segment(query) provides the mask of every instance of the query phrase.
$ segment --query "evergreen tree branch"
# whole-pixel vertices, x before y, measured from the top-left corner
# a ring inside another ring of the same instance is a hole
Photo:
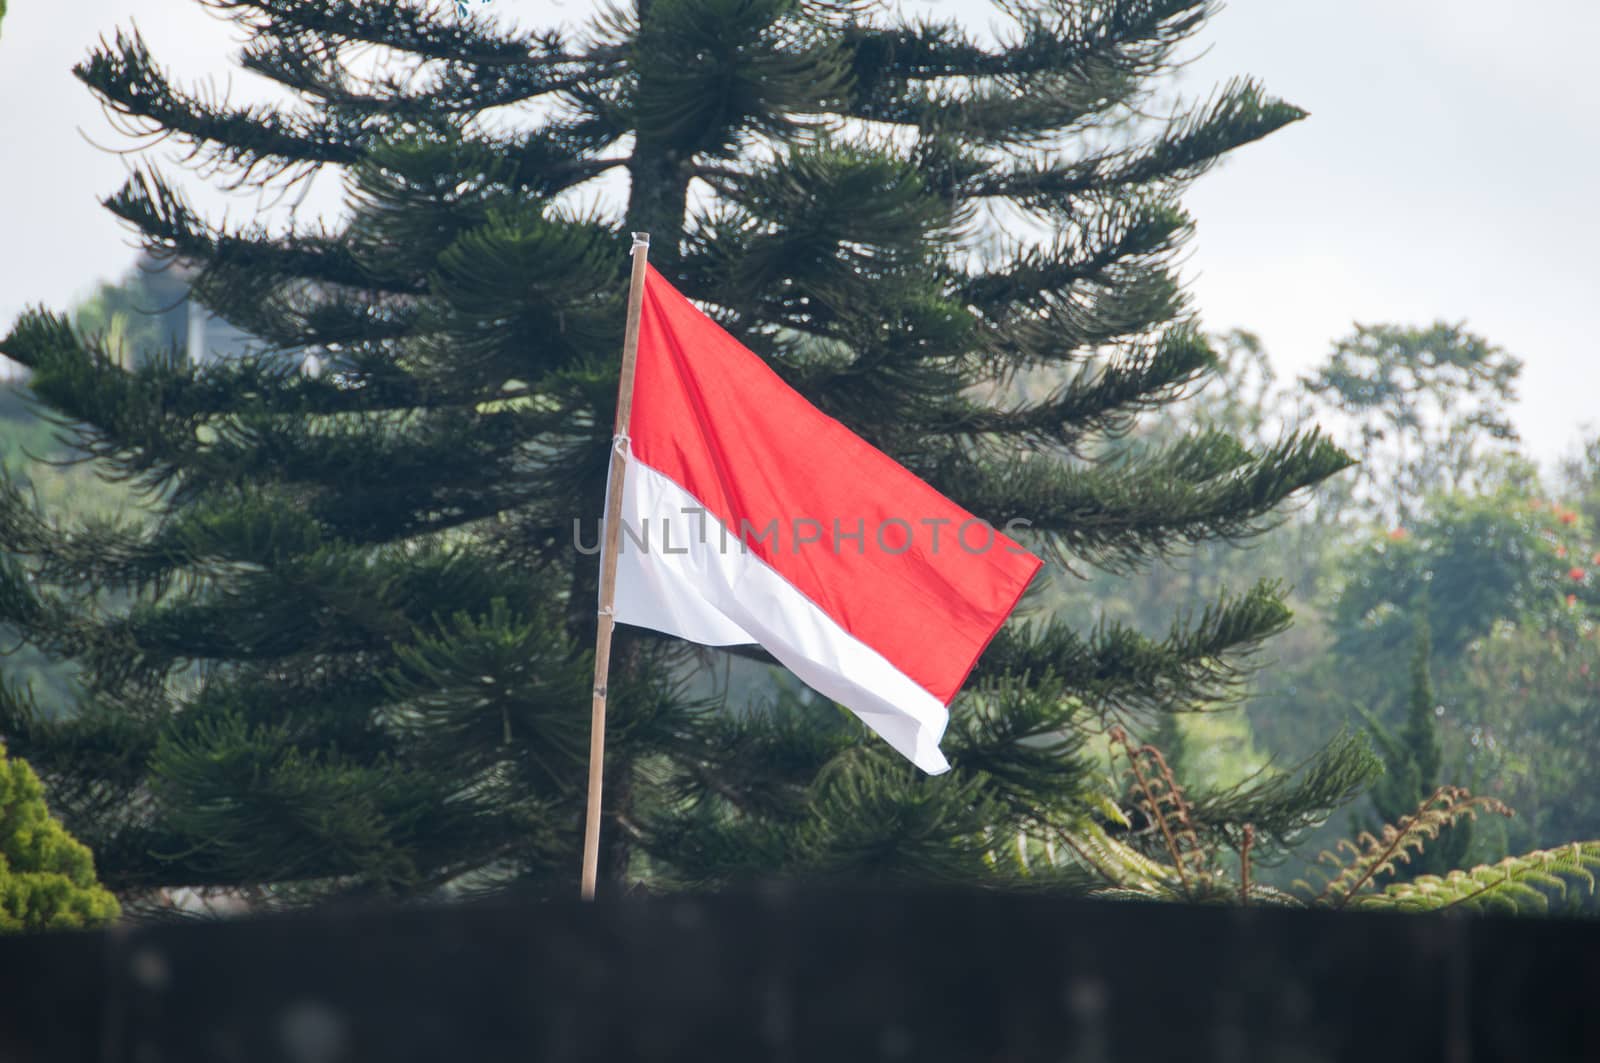
[[[201,0],[207,5],[241,22],[257,35],[290,36],[305,33],[324,40],[375,45],[435,60],[517,68],[603,58],[607,55],[571,56],[563,50],[559,33],[510,35],[491,22],[480,18],[459,18],[454,11],[441,13],[438,7],[406,0],[376,6],[356,0]]]
[[[1033,160],[1008,170],[994,170],[972,177],[963,192],[977,198],[1000,197],[1038,211],[1070,218],[1080,213],[1079,199],[1088,194],[1164,182],[1186,182],[1200,175],[1226,153],[1268,135],[1307,115],[1300,109],[1266,96],[1253,81],[1232,82],[1197,110],[1172,116],[1163,133],[1136,147],[1099,153],[1075,161]]]
[[[373,77],[359,76],[312,31],[300,31],[252,40],[241,55],[241,65],[329,108],[358,113],[378,113],[430,118],[443,114],[473,114],[486,108],[506,106],[588,86],[615,74],[619,57],[614,54],[569,54],[562,49],[558,39],[542,42],[543,52],[513,64],[463,61],[458,56],[434,57],[426,78],[418,78],[419,70]]]
[[[1215,363],[1203,337],[1186,329],[1168,333],[1155,345],[1135,349],[1102,364],[1076,372],[1041,401],[1000,409],[969,402],[953,403],[946,419],[921,426],[925,431],[973,436],[988,435],[1002,438],[1007,445],[1061,445],[1072,447],[1092,438],[1097,441],[1121,436],[1131,429],[1139,413],[1158,408],[1177,398]]]
[[[1141,195],[1124,198],[1109,198],[1096,204],[1092,213],[1087,211],[1048,248],[1025,247],[1008,257],[1001,266],[963,278],[958,297],[982,308],[997,322],[1070,304],[1074,287],[1092,281],[1112,290],[1127,279],[1135,266],[1150,268],[1165,262],[1190,232],[1191,220],[1166,197]]]
[[[294,279],[413,295],[426,291],[421,279],[360,259],[347,243],[327,232],[290,233],[271,238],[262,227],[236,232],[208,226],[188,204],[182,194],[153,172],[138,170],[106,204],[107,208],[142,232],[147,246],[158,253],[206,263],[212,271],[256,271],[266,286],[280,280]]]
[[[1163,640],[1152,639],[1121,623],[1102,623],[1086,638],[1068,625],[1052,620],[1030,631],[1007,626],[997,635],[975,669],[974,678],[1027,677],[1032,683],[1057,684],[1075,693],[1084,706],[1102,718],[1169,710],[1187,698],[1194,704],[1229,700],[1247,674],[1246,661],[1263,641],[1287,627],[1289,616],[1278,586],[1264,581],[1242,596],[1222,599],[1195,617],[1179,617]]]
[[[927,20],[907,26],[881,27],[858,23],[845,30],[854,54],[854,116],[892,121],[896,105],[914,83],[950,78],[1013,79],[1094,70],[1102,80],[1123,90],[1108,93],[1108,105],[1124,101],[1132,83],[1161,69],[1172,49],[1199,29],[1214,6],[1205,0],[1130,0],[1090,5],[1061,0],[1041,4],[1007,5],[1006,12],[1016,23],[1016,32],[997,49],[983,47],[956,22]]]
[[[119,31],[111,42],[103,41],[87,60],[74,67],[75,75],[98,94],[112,113],[127,121],[133,134],[162,138],[178,136],[188,143],[191,158],[237,170],[234,187],[241,187],[258,175],[268,180],[287,174],[303,174],[325,164],[348,164],[360,159],[361,146],[373,130],[367,123],[337,114],[288,114],[267,104],[231,109],[224,101],[207,99],[174,89],[165,73],[156,66],[141,35]]]
[[[1348,805],[1381,775],[1382,765],[1359,732],[1342,731],[1335,739],[1308,759],[1286,771],[1263,770],[1235,785],[1219,791],[1190,791],[1194,818],[1203,832],[1218,831],[1229,845],[1242,846],[1244,823],[1253,827],[1253,845],[1281,853],[1291,847],[1302,833],[1326,820],[1328,810]]]
[[[1294,433],[1262,452],[1252,454],[1227,435],[1211,431],[1191,436],[1131,461],[1072,468],[1030,459],[1005,461],[1002,468],[953,458],[928,462],[922,469],[930,480],[974,513],[998,515],[995,524],[1004,524],[1010,513],[1026,514],[1031,532],[1062,551],[1113,571],[1128,569],[1151,557],[1210,539],[1236,540],[1259,532],[1272,518],[1273,511],[1291,496],[1349,466],[1350,459],[1318,432]]]

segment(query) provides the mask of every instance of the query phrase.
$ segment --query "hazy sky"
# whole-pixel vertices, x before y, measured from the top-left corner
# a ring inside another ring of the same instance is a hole
[[[1208,50],[1182,81],[1195,93],[1236,73],[1257,75],[1271,91],[1313,112],[1310,119],[1244,150],[1200,182],[1186,200],[1199,225],[1187,268],[1198,307],[1208,328],[1245,327],[1260,333],[1285,376],[1310,369],[1354,323],[1460,321],[1526,361],[1517,422],[1533,454],[1547,461],[1577,445],[1582,424],[1600,430],[1600,366],[1589,327],[1600,245],[1596,171],[1600,166],[1600,92],[1590,74],[1600,12],[1593,0],[1531,0],[1513,7],[1485,0],[1231,0],[1199,41]],[[209,77],[226,87],[234,31],[190,0],[12,0],[0,35],[0,244],[0,328],[31,303],[63,308],[132,262],[129,236],[97,202],[121,183],[126,161],[103,148],[127,146],[69,70],[99,35],[136,20],[160,61],[186,79]],[[547,11],[572,20],[590,10],[589,0],[493,0],[493,8],[528,21]],[[919,6],[983,18],[983,0],[925,0]],[[234,218],[250,217],[260,205],[250,196],[228,203]],[[305,209],[333,202],[335,185],[324,181]],[[233,74],[236,99],[251,91],[248,74]]]

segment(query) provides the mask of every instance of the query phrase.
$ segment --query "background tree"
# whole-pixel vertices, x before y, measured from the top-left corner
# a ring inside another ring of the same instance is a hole
[[[1063,622],[1087,628],[1107,621],[1154,634],[1162,631],[1172,616],[1204,609],[1208,603],[1265,579],[1281,583],[1295,626],[1275,637],[1258,673],[1228,701],[1207,705],[1205,711],[1169,717],[1145,736],[1166,753],[1186,783],[1220,787],[1237,783],[1263,770],[1305,759],[1339,731],[1349,713],[1309,721],[1292,699],[1273,699],[1271,710],[1221,711],[1247,705],[1296,671],[1295,666],[1326,655],[1328,636],[1320,600],[1337,574],[1322,559],[1344,533],[1318,499],[1344,489],[1341,475],[1281,509],[1271,525],[1247,540],[1211,540],[1172,550],[1135,573],[1054,570],[1039,597],[1040,604]],[[1118,453],[1155,451],[1194,430],[1221,431],[1254,449],[1268,448],[1282,431],[1306,424],[1308,402],[1297,381],[1281,382],[1258,336],[1238,329],[1210,337],[1217,364],[1196,390],[1165,408],[1162,417],[1142,420],[1114,444]]]
[[[9,757],[0,745],[0,933],[91,928],[111,922],[120,914],[116,899],[96,881],[90,852],[50,817],[39,780],[24,761]]]
[[[1587,619],[1576,611],[1563,621],[1544,629],[1527,624],[1501,626],[1460,661],[1460,674],[1452,692],[1461,724],[1445,753],[1484,781],[1482,785],[1517,810],[1517,818],[1503,825],[1504,847],[1514,849],[1600,835],[1600,796],[1593,785],[1593,765],[1600,754],[1600,643],[1592,613]]]
[[[1577,452],[1566,457],[1560,464],[1555,495],[1567,500],[1587,521],[1590,527],[1600,527],[1600,434],[1596,434],[1584,442]]]
[[[125,363],[133,358],[181,348],[185,341],[189,287],[186,276],[169,261],[165,264],[146,258],[114,283],[104,283],[73,312],[74,324],[80,332],[97,337],[108,354]]]
[[[28,399],[26,390],[13,382],[0,383],[0,466],[18,489],[57,513],[71,513],[82,519],[105,520],[120,514],[131,517],[139,512],[138,499],[124,485],[107,482],[74,458],[82,458],[62,439],[61,426],[45,416]],[[76,696],[74,682],[79,670],[71,661],[47,656],[38,647],[28,644],[15,628],[0,621],[0,675],[15,687],[32,690],[37,696],[37,710],[51,714],[63,712]]]
[[[259,339],[258,355],[196,367],[170,356],[125,360],[57,315],[29,314],[2,343],[103,472],[138,487],[155,511],[149,523],[71,521],[10,485],[0,503],[0,613],[38,647],[83,668],[83,694],[56,720],[14,697],[0,707],[0,729],[34,762],[118,889],[255,886],[272,901],[344,891],[412,895],[516,883],[566,894],[574,885],[581,820],[595,567],[570,541],[574,518],[598,514],[609,452],[629,230],[648,230],[662,271],[813,400],[979,515],[1032,520],[1034,545],[1061,562],[1124,573],[1178,548],[1253,535],[1288,497],[1345,467],[1346,456],[1313,431],[1251,449],[1219,429],[1132,451],[1114,441],[1204,376],[1213,354],[1188,318],[1172,260],[1191,228],[1176,196],[1218,157],[1301,116],[1244,80],[1158,121],[1147,117],[1158,77],[1210,10],[1203,0],[1039,0],[996,7],[1006,27],[993,45],[949,21],[909,21],[846,1],[658,0],[596,18],[573,34],[505,29],[487,9],[346,0],[209,0],[246,32],[243,66],[287,88],[299,106],[235,108],[173,86],[135,32],[104,42],[77,72],[127,122],[188,144],[194,164],[246,186],[280,186],[331,169],[346,182],[348,217],[324,227],[277,230],[209,224],[156,170],[141,167],[107,206],[141,232],[151,252],[193,265],[202,302]],[[1013,623],[993,643],[952,714],[949,776],[922,778],[836,708],[769,684],[753,704],[728,704],[703,651],[629,631],[614,661],[603,876],[617,883],[712,884],[767,874],[1006,881],[996,846],[1064,853],[1104,815],[1110,791],[1090,748],[1105,728],[1227,701],[1259,644],[1289,623],[1279,588],[1261,582],[1147,633],[1122,624]],[[1347,742],[1296,782],[1245,792],[1197,830],[1222,833],[1249,817],[1269,848],[1355,792],[1371,760]],[[1006,397],[1022,373],[1053,381],[1031,401]],[[1100,865],[1063,857],[1052,878],[1080,882]],[[612,204],[589,181],[625,174],[626,200]],[[326,368],[314,378],[291,368],[311,355]]]
[[[1404,662],[1423,617],[1440,652],[1453,657],[1501,620],[1514,619],[1532,610],[1548,615],[1561,606],[1570,579],[1549,541],[1548,519],[1511,492],[1481,496],[1457,494],[1436,497],[1408,528],[1375,533],[1372,529],[1344,555],[1347,577],[1338,584],[1331,619],[1344,653],[1352,659],[1369,654]]]
[[[1261,697],[1251,706],[1256,736],[1265,749],[1290,757],[1304,753],[1324,735],[1367,709],[1389,731],[1405,730],[1410,647],[1425,628],[1433,633],[1432,674],[1437,690],[1435,723],[1446,781],[1464,784],[1509,803],[1518,816],[1478,829],[1473,859],[1600,835],[1600,814],[1582,768],[1600,753],[1600,609],[1593,573],[1600,546],[1586,519],[1573,507],[1505,489],[1489,495],[1433,495],[1408,529],[1354,525],[1348,541],[1323,555],[1329,594],[1310,604],[1311,623],[1327,631],[1327,642],[1305,658],[1259,677]]]
[[[1360,463],[1355,498],[1392,520],[1404,524],[1430,493],[1443,489],[1462,491],[1487,486],[1501,472],[1491,453],[1517,440],[1508,415],[1521,365],[1519,360],[1458,324],[1437,322],[1427,328],[1357,325],[1354,334],[1337,342],[1329,361],[1305,381],[1307,389],[1351,422],[1357,439],[1354,451]]]
[[[1252,578],[1276,576],[1292,588],[1295,628],[1278,639],[1244,694],[1247,714],[1187,714],[1149,735],[1190,787],[1216,788],[1306,757],[1342,727],[1374,725],[1402,761],[1417,638],[1424,626],[1436,633],[1432,670],[1442,781],[1464,784],[1510,803],[1518,815],[1477,822],[1471,860],[1600,836],[1600,823],[1579,765],[1597,756],[1591,729],[1600,712],[1595,692],[1600,649],[1590,605],[1597,554],[1585,505],[1595,463],[1583,452],[1564,463],[1553,491],[1513,443],[1459,421],[1455,435],[1468,465],[1465,491],[1439,489],[1407,499],[1418,475],[1400,476],[1396,463],[1421,449],[1448,414],[1387,431],[1356,490],[1341,476],[1242,549],[1212,542],[1164,559],[1131,579],[1054,580],[1044,600],[1079,624],[1109,617],[1149,629],[1163,617]],[[1147,444],[1189,423],[1225,424],[1243,438],[1263,444],[1279,424],[1302,424],[1308,407],[1326,405],[1308,386],[1276,386],[1257,340],[1237,330],[1216,338],[1220,366],[1203,391],[1176,405],[1159,425],[1136,425],[1133,440]],[[1417,383],[1425,393],[1449,393],[1460,373],[1446,358],[1434,367],[1445,379]],[[1256,867],[1258,879],[1288,887],[1295,861]],[[1342,824],[1331,822],[1302,839],[1312,850],[1334,846]],[[1392,795],[1379,819],[1400,817],[1409,810]],[[1390,333],[1424,335],[1434,330],[1385,325]],[[1395,514],[1409,505],[1410,521],[1397,527]],[[1378,789],[1397,785],[1393,771]]]
[[[1290,651],[1259,677],[1249,719],[1265,748],[1281,756],[1303,756],[1340,725],[1358,722],[1363,707],[1378,712],[1385,726],[1401,727],[1417,618],[1426,615],[1442,669],[1453,674],[1458,652],[1500,621],[1520,615],[1534,600],[1548,602],[1555,584],[1545,558],[1544,534],[1518,502],[1537,490],[1538,471],[1517,449],[1507,416],[1521,365],[1496,345],[1461,326],[1439,323],[1426,327],[1399,325],[1358,326],[1355,333],[1336,342],[1326,364],[1299,383],[1298,394],[1280,391],[1273,408],[1292,411],[1290,425],[1317,411],[1342,427],[1362,461],[1358,476],[1338,477],[1239,560],[1292,582],[1299,621]]]
[[[1369,723],[1385,765],[1385,775],[1374,783],[1368,795],[1379,826],[1396,822],[1428,801],[1443,783],[1443,763],[1436,719],[1437,700],[1430,672],[1432,648],[1426,619],[1418,621],[1412,659],[1410,688],[1407,694],[1405,722],[1401,728],[1393,731],[1374,718]],[[1444,826],[1430,844],[1395,871],[1398,878],[1412,878],[1424,874],[1441,875],[1462,866],[1471,844],[1471,819]]]

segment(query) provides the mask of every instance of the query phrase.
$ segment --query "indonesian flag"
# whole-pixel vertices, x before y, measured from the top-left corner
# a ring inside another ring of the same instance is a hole
[[[650,269],[644,287],[633,402],[625,439],[626,453],[614,619],[708,645],[759,644],[813,689],[842,705],[924,771],[940,774],[950,766],[937,746],[948,722],[948,705],[1042,563],[808,402],[762,362]]]

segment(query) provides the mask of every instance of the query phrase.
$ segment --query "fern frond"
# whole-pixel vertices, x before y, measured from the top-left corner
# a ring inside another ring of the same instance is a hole
[[[1145,901],[1163,899],[1158,896],[1141,890],[1123,887],[1108,887],[1092,891],[1087,895],[1098,900],[1125,901]]]
[[[1175,778],[1164,756],[1157,747],[1147,744],[1136,746],[1121,726],[1111,728],[1109,736],[1127,755],[1131,774],[1140,794],[1139,805],[1159,831],[1171,859],[1171,867],[1185,896],[1192,897],[1205,890],[1210,854],[1195,828],[1191,805]]]
[[[1551,895],[1566,896],[1575,883],[1591,896],[1596,892],[1595,869],[1600,868],[1600,841],[1584,841],[1507,858],[1494,864],[1453,871],[1444,876],[1421,876],[1412,882],[1392,884],[1383,892],[1361,897],[1360,907],[1413,911],[1436,911],[1454,908],[1477,910],[1493,909],[1514,913],[1548,910]]]
[[[1080,861],[1111,884],[1108,889],[1127,890],[1144,898],[1174,896],[1181,881],[1174,868],[1150,858],[1132,847],[1111,837],[1100,824],[1084,818],[1070,829],[1061,833],[1060,840]]]
[[[1249,888],[1248,903],[1280,907],[1304,907],[1304,901],[1291,893],[1263,883],[1252,882]]]
[[[1475,818],[1479,810],[1510,816],[1512,811],[1494,798],[1473,796],[1464,787],[1442,786],[1422,802],[1415,812],[1383,827],[1377,835],[1363,831],[1353,840],[1344,838],[1332,849],[1319,853],[1318,862],[1331,864],[1336,870],[1309,902],[1312,907],[1344,908],[1361,896],[1371,896],[1376,881],[1383,876],[1393,874],[1399,863],[1407,862],[1442,830],[1465,818]]]

